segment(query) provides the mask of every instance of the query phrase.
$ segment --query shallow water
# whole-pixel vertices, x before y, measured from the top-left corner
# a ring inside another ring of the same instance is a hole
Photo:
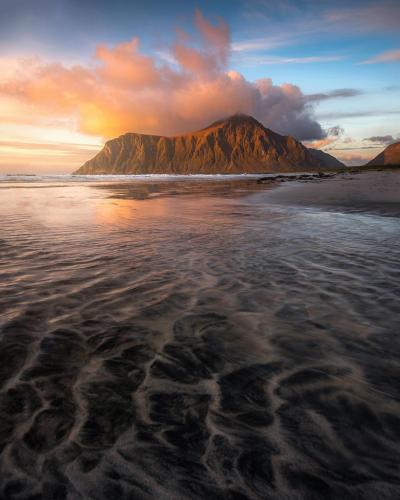
[[[58,180],[0,182],[0,498],[187,499],[306,499],[351,498],[392,499],[400,497],[400,359],[399,314],[400,278],[400,218],[394,213],[304,206],[273,201],[272,190],[251,180],[187,181],[86,182]]]

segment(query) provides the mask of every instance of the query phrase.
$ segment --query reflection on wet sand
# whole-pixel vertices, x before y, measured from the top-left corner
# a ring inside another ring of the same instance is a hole
[[[399,218],[371,214],[335,212],[271,204],[263,186],[247,180],[223,183],[108,183],[2,189],[0,199],[0,442],[0,498],[96,498],[256,499],[395,498],[399,496],[400,440],[400,346],[397,333],[400,271]]]

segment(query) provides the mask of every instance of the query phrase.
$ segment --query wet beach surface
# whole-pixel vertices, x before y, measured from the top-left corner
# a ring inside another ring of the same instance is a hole
[[[396,190],[400,174],[367,174],[358,177],[387,195],[372,199],[357,188],[358,176],[336,196],[344,181],[336,179],[313,184],[289,184],[276,189],[248,180],[112,182],[0,182],[0,498],[9,499],[294,499],[394,499],[400,497],[400,200]]]

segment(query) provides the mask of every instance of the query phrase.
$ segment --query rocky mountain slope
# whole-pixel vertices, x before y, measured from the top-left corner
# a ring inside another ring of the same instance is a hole
[[[308,150],[317,162],[320,162],[323,167],[327,168],[331,168],[344,167],[344,164],[338,160],[333,156],[321,150],[310,148],[308,148]]]
[[[292,137],[282,136],[266,128],[252,117],[245,115],[235,115],[229,118],[218,121],[199,131],[172,137],[128,133],[107,142],[102,150],[92,159],[88,161],[74,173],[80,174],[199,174],[258,173],[280,171],[293,171],[336,166],[340,167],[344,165],[331,156],[320,151],[308,149]]]
[[[400,142],[397,142],[386,147],[384,151],[375,157],[374,159],[367,163],[367,165],[400,165]]]

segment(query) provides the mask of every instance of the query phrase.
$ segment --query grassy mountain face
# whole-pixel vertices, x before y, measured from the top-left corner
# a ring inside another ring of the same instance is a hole
[[[236,115],[226,119],[218,121],[199,131],[172,137],[128,133],[107,142],[102,150],[95,157],[84,164],[75,174],[206,174],[239,173],[259,173],[284,170],[289,171],[329,167],[334,163],[338,166],[344,166],[331,156],[324,153],[308,149],[292,137],[282,136],[266,128],[252,117],[245,115]]]
[[[400,142],[398,142],[388,146],[385,150],[368,163],[366,165],[400,165]]]

